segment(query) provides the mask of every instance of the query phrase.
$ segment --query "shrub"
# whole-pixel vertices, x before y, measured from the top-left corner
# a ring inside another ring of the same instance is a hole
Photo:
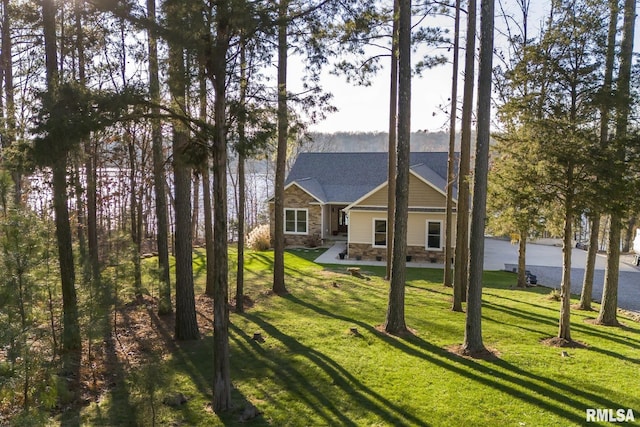
[[[270,227],[268,224],[264,224],[258,226],[251,231],[248,235],[246,241],[248,247],[254,250],[260,251],[264,251],[270,248]]]
[[[552,289],[548,296],[548,299],[554,301],[560,301],[561,299],[561,295],[558,289]]]
[[[319,234],[316,233],[307,237],[305,244],[307,247],[314,248],[320,246],[322,242]]]

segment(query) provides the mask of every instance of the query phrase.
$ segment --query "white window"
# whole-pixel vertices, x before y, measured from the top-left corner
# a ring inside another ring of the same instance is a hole
[[[387,219],[373,219],[373,247],[387,247]]]
[[[426,242],[426,249],[441,250],[442,248],[442,238],[441,234],[442,230],[442,221],[427,221]]]
[[[285,233],[290,234],[307,234],[308,214],[307,209],[285,209]]]

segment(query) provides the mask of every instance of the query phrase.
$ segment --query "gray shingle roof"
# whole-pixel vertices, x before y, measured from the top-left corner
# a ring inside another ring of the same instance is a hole
[[[364,153],[301,153],[296,160],[286,180],[285,185],[295,182],[323,203],[343,203],[350,204],[385,182],[387,178],[387,153],[381,152],[366,152]],[[412,152],[410,159],[410,164],[413,171],[442,191],[446,191],[447,161],[447,152]]]

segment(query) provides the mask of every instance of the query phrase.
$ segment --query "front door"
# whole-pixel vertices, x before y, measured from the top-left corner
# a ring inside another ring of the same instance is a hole
[[[339,210],[338,213],[338,232],[341,233],[347,233],[348,224],[347,223],[347,215],[345,211]]]
[[[346,213],[341,210],[347,205],[331,205],[331,231],[332,235],[336,236],[339,234],[346,234],[348,227],[348,221]]]

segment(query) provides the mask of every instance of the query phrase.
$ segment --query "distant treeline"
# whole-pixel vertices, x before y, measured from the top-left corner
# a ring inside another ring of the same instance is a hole
[[[302,152],[330,151],[331,152],[378,152],[387,151],[388,147],[388,133],[384,132],[338,132],[334,133],[314,133],[310,134],[310,141],[304,142],[301,151]],[[448,151],[449,141],[449,133],[445,132],[413,132],[411,135],[411,151]],[[456,134],[456,149],[458,151],[460,135]]]

